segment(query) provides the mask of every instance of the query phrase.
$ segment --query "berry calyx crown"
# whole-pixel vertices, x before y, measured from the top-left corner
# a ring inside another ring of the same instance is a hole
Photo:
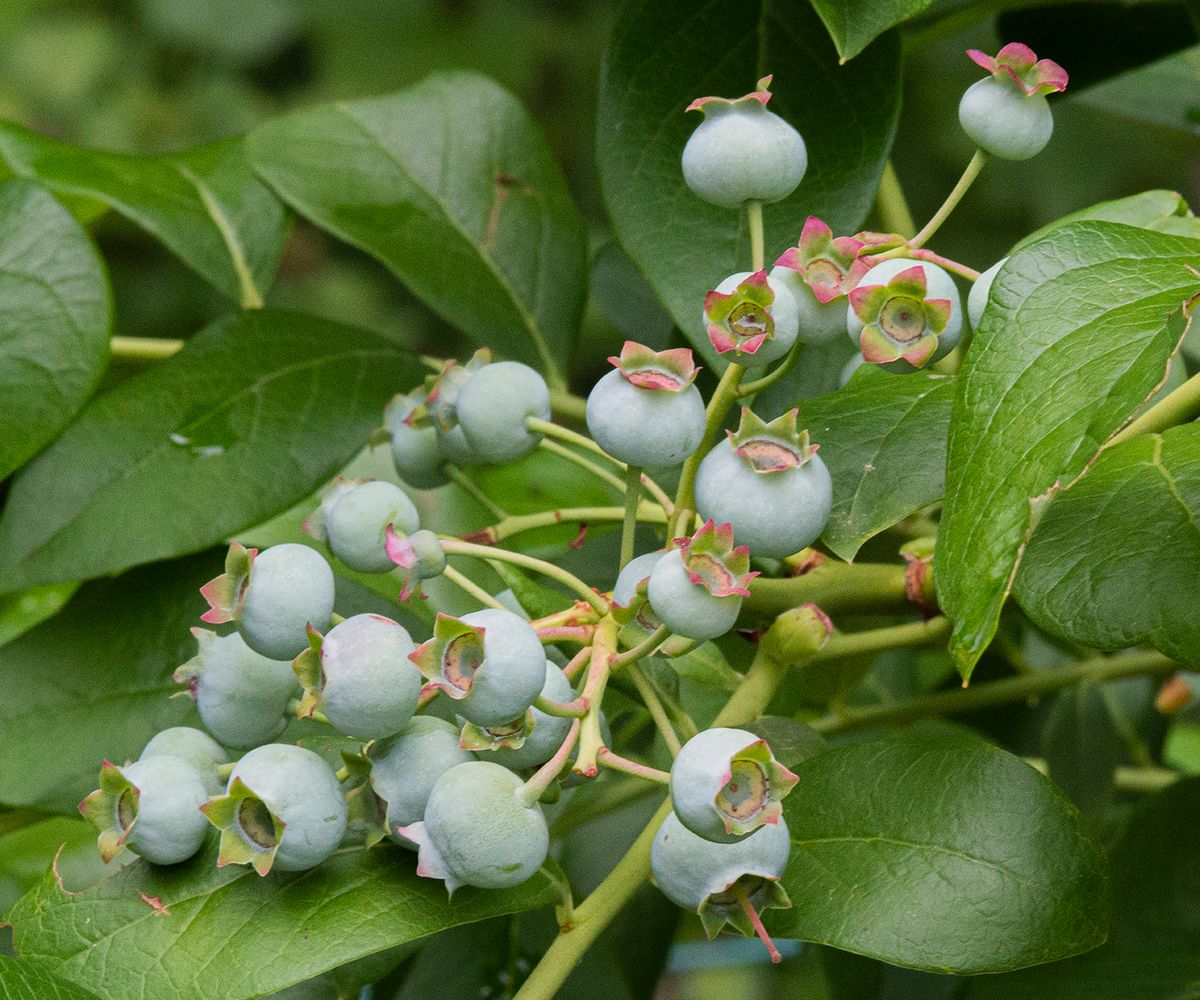
[[[210,624],[220,624],[236,621],[240,613],[258,549],[248,548],[235,541],[230,543],[225,563],[225,572],[211,580],[200,588],[200,593],[209,605],[209,610],[201,616],[201,620]]]
[[[711,290],[705,296],[704,311],[709,339],[718,354],[733,352],[752,355],[769,339],[774,336],[775,324],[771,309],[776,295],[769,285],[767,271],[759,270],[746,277],[729,294]]]
[[[683,392],[694,382],[700,369],[694,362],[692,351],[686,347],[657,352],[646,346],[627,339],[619,356],[609,356],[608,361],[614,365],[626,381],[640,389],[677,393]]]
[[[860,337],[860,346],[865,362],[879,364],[903,359],[918,369],[927,364],[937,349],[939,335],[945,328],[950,317],[952,305],[948,299],[927,299],[927,282],[924,270],[920,265],[899,272],[885,285],[858,286],[849,293],[849,300],[853,311],[864,324]]]
[[[834,237],[829,226],[817,217],[811,215],[804,224],[797,246],[789,248],[775,261],[776,265],[794,270],[809,288],[818,302],[824,304],[847,294],[858,282],[871,265],[859,255],[866,245],[863,240],[853,237]]]
[[[421,529],[407,536],[401,535],[390,522],[385,528],[385,554],[401,571],[402,585],[396,601],[403,603],[414,595],[423,600],[425,596],[421,589],[422,581],[438,576],[445,570],[447,563],[446,554],[436,535],[427,529]]]
[[[774,474],[802,467],[808,463],[820,446],[810,443],[808,430],[798,430],[798,409],[793,409],[769,422],[765,422],[747,407],[742,409],[741,418],[737,431],[727,430],[727,435],[734,453],[740,458],[757,474]]]
[[[767,909],[786,909],[792,906],[790,898],[779,882],[779,876],[763,872],[748,870],[732,881],[716,885],[700,904],[697,911],[707,937],[711,940],[728,924],[747,937],[754,936],[758,931],[745,908],[751,907],[757,916]],[[739,897],[747,899],[744,906]]]
[[[765,740],[758,738],[730,756],[727,768],[721,779],[721,786],[713,797],[713,806],[724,826],[726,833],[742,836],[750,833],[762,826],[777,824],[782,816],[782,801],[800,780],[796,775],[777,761]]]
[[[324,636],[310,624],[306,626],[308,647],[295,657],[292,663],[292,669],[303,688],[303,695],[296,710],[296,718],[307,718],[313,716],[321,704],[326,679],[322,662],[322,655]]]
[[[223,867],[230,864],[250,864],[261,877],[270,872],[285,826],[284,821],[269,808],[239,777],[234,777],[227,794],[209,799],[201,808],[211,823],[221,831],[217,867]]]
[[[758,80],[755,90],[738,98],[727,98],[712,96],[695,99],[686,107],[685,112],[700,110],[706,115],[714,111],[723,112],[733,109],[756,108],[764,108],[772,96],[770,86],[774,75],[768,75]]]
[[[79,813],[99,830],[98,847],[103,862],[108,863],[120,853],[137,820],[140,789],[126,777],[121,768],[104,759],[101,765],[98,788],[86,796],[78,805]]]
[[[473,373],[491,362],[491,351],[486,348],[479,348],[466,363],[461,365],[454,359],[447,359],[439,373],[427,379],[424,404],[430,418],[444,431],[452,430],[457,423],[455,408],[458,392]]]
[[[673,544],[680,550],[683,564],[693,584],[703,587],[715,597],[749,596],[748,584],[760,573],[749,570],[750,560],[748,546],[733,546],[733,528],[729,523],[718,525],[709,519],[693,536],[674,539]]]
[[[461,730],[459,744],[462,749],[475,752],[522,748],[534,729],[536,720],[532,708],[510,723],[498,726],[483,727],[467,721]]]
[[[432,687],[443,692],[453,700],[462,700],[468,696],[474,684],[475,674],[485,667],[484,627],[470,625],[457,618],[439,612],[436,617],[432,637],[414,650],[409,657]]]
[[[177,667],[173,674],[173,682],[187,686],[187,694],[195,698],[197,682],[203,671],[204,665],[208,650],[219,637],[214,631],[193,626],[190,630],[197,642],[198,650],[194,657]],[[178,694],[183,695],[184,691]]]
[[[1065,90],[1069,78],[1065,70],[1057,63],[1049,59],[1039,59],[1030,47],[1022,43],[1012,42],[1002,47],[994,57],[975,49],[966,50],[968,57],[995,78],[1011,80],[1026,96],[1044,95]]]

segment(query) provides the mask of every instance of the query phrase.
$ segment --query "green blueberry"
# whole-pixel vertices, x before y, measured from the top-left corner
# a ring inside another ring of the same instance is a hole
[[[786,268],[774,268],[767,278],[767,285],[775,297],[769,308],[772,333],[752,354],[736,353],[733,358],[745,366],[761,366],[780,359],[788,353],[795,342],[799,332],[799,313],[796,300],[786,282],[776,272],[782,270],[795,274]],[[720,282],[714,291],[723,295],[729,295],[746,279],[750,277],[753,272],[745,271],[731,274]],[[702,322],[706,328],[709,322],[707,311],[702,310]],[[760,325],[755,332],[762,333]]]
[[[1014,80],[1001,74],[974,82],[964,93],[959,106],[959,121],[966,134],[984,151],[1000,158],[1010,160],[1024,160],[1032,157],[1041,151],[1049,141],[1053,132],[1053,117],[1045,94],[1026,94]]]
[[[636,596],[637,588],[640,582],[650,577],[655,567],[665,554],[662,549],[640,555],[634,558],[620,570],[612,591],[612,599],[614,603],[627,608]]]
[[[800,273],[791,267],[774,266],[767,276],[772,287],[776,282],[788,290],[794,304],[797,326],[796,338],[806,343],[820,344],[834,341],[845,334],[845,296],[840,296],[827,302],[820,302]]]
[[[692,581],[678,548],[664,554],[651,572],[647,592],[651,610],[674,634],[697,640],[713,639],[725,634],[731,630],[741,610],[742,598],[736,595],[715,596],[704,587]]]
[[[397,476],[407,484],[418,489],[432,489],[449,482],[443,468],[444,458],[438,444],[436,428],[432,421],[410,421],[414,411],[423,406],[425,393],[419,389],[408,394],[395,397],[385,409],[384,424],[390,436],[390,445]]]
[[[515,771],[531,770],[540,766],[550,760],[562,745],[572,724],[572,718],[549,715],[534,706],[532,710],[533,728],[520,747],[502,747],[493,751],[496,761]],[[547,660],[545,666],[545,681],[540,693],[542,697],[555,702],[563,703],[571,701],[576,697],[571,683],[559,666]]]
[[[526,420],[531,417],[549,421],[551,414],[549,390],[543,377],[529,366],[515,362],[498,362],[481,367],[462,387],[457,397],[456,412],[458,423],[473,454],[484,462],[498,464],[513,461],[527,454],[536,447],[543,435],[527,430]]]
[[[385,481],[373,480],[351,484],[337,494],[324,517],[325,536],[332,553],[349,568],[364,573],[389,573],[394,567],[385,550],[385,531],[390,526],[403,537],[419,529],[419,517],[416,507],[400,487]]]
[[[156,734],[143,748],[139,760],[160,756],[172,756],[182,759],[195,767],[202,779],[209,794],[217,794],[226,784],[217,774],[217,766],[228,761],[228,755],[223,747],[204,731],[190,727],[171,727]]]
[[[263,550],[255,556],[237,621],[239,631],[251,649],[274,660],[291,660],[307,646],[307,626],[323,630],[329,625],[334,603],[334,582],[332,570],[319,552],[302,544],[285,543]]]
[[[629,382],[619,369],[603,375],[589,394],[586,405],[586,420],[590,434],[608,454],[628,464],[641,467],[666,468],[680,465],[700,444],[705,430],[705,405],[699,392],[693,384],[680,392],[668,392],[646,389]]]

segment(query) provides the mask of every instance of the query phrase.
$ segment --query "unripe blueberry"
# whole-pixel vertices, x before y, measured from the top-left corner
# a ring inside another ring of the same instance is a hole
[[[769,203],[786,198],[799,184],[807,168],[807,153],[804,140],[791,125],[764,107],[772,95],[768,89],[772,78],[768,76],[760,80],[756,91],[739,99],[703,98],[694,101],[687,110],[701,110],[706,117],[688,140],[682,155],[683,174],[688,187],[705,201],[725,207],[738,208],[749,199]]]
[[[334,582],[332,570],[320,553],[304,545],[293,543],[277,545],[263,551],[248,549],[235,542],[230,545],[224,573],[202,587],[201,592],[211,607],[201,620],[215,624],[235,621],[242,636],[252,649],[269,658],[291,660],[307,646],[307,626],[322,630],[328,626],[334,604]]]
[[[386,805],[385,819],[388,835],[399,844],[411,847],[416,846],[397,832],[398,828],[423,820],[426,803],[434,786],[442,774],[457,765],[474,759],[473,755],[459,746],[458,730],[449,722],[430,716],[416,716],[393,738],[373,745],[367,750],[371,761],[370,783],[375,793]]]
[[[1034,156],[1044,148],[1053,133],[1053,120],[1045,95],[1065,89],[1068,75],[1052,60],[1038,60],[1032,50],[1020,43],[1009,43],[994,58],[976,50],[968,50],[969,57],[992,75],[971,85],[964,94],[959,104],[959,120],[965,132],[984,151],[1003,159],[1022,160]]]
[[[733,352],[737,361],[744,365],[762,365],[777,360],[787,354],[796,340],[799,327],[799,316],[795,299],[785,283],[778,277],[761,270],[756,272],[739,272],[725,278],[705,298],[702,320],[715,350],[720,354]]]
[[[996,274],[1008,258],[1004,257],[980,274],[979,278],[974,282],[968,295],[967,306],[968,317],[972,328],[977,328],[982,318]]]
[[[447,770],[437,781],[426,804],[423,821],[401,828],[400,834],[419,844],[418,875],[443,879],[450,893],[463,884],[484,888],[503,888],[518,885],[529,879],[545,861],[549,844],[548,828],[539,804],[522,800],[522,779],[506,768],[492,762],[472,761]]]
[[[211,823],[222,831],[218,864],[251,864],[261,876],[273,869],[293,871],[311,868],[328,858],[340,844],[347,827],[347,807],[339,782],[326,762],[312,751],[289,744],[269,744],[250,751],[237,762],[231,774],[226,795],[210,799],[203,808]]]
[[[239,749],[254,747],[274,739],[284,728],[288,702],[297,693],[297,683],[290,661],[269,659],[249,648],[237,632],[223,637],[208,630],[193,628],[199,647],[197,656],[177,669],[174,676],[176,682],[186,684],[195,701],[202,722],[210,734],[222,744]]]
[[[733,547],[733,529],[727,524],[716,525],[708,520],[692,538],[675,539],[673,548],[664,554],[651,573],[647,590],[652,611],[673,633],[695,640],[713,639],[732,629],[741,608],[742,598],[749,595],[748,584],[757,573],[749,571],[749,554],[746,547]]]
[[[525,421],[531,417],[549,421],[551,414],[549,390],[543,377],[529,366],[516,362],[499,362],[482,367],[463,386],[458,395],[456,410],[458,422],[473,453],[484,462],[499,464],[516,460],[534,449],[543,436],[527,429]]]
[[[788,829],[784,821],[762,828],[735,843],[716,843],[697,836],[684,826],[675,813],[670,813],[657,832],[651,850],[651,868],[656,884],[665,895],[680,907],[698,913],[709,937],[714,937],[728,922],[747,936],[755,931],[748,909],[756,915],[766,908],[787,908],[792,904],[778,882],[785,869],[791,845]]]
[[[382,738],[398,732],[412,717],[416,709],[422,685],[421,675],[409,658],[415,647],[406,629],[390,619],[372,614],[360,614],[338,623],[323,637],[313,631],[310,648],[296,658],[293,669],[306,688],[298,714],[310,714],[319,709],[334,727],[346,735],[365,740]]]
[[[863,357],[861,352],[856,352],[845,364],[840,372],[838,382],[839,388],[847,384],[856,371],[865,364]]]
[[[457,403],[460,392],[473,375],[490,362],[490,351],[481,348],[465,365],[459,365],[452,360],[447,362],[426,398],[426,405],[435,427],[438,445],[446,461],[459,466],[478,464],[481,460],[471,447],[457,418]]]
[[[515,771],[534,769],[549,761],[562,745],[572,724],[572,718],[550,715],[533,706],[530,710],[532,717],[532,728],[519,747],[507,746],[496,749],[494,760]],[[575,696],[572,686],[561,668],[549,661],[545,663],[545,681],[539,695],[549,700],[560,703],[571,702]]]
[[[695,481],[696,509],[705,519],[732,524],[734,539],[758,556],[785,557],[808,546],[819,537],[829,519],[832,503],[832,481],[825,465],[809,442],[807,431],[797,432],[795,409],[767,424],[745,407],[738,431],[715,446],[701,462]]]
[[[160,755],[137,761],[120,768],[104,760],[100,774],[100,787],[79,803],[79,812],[99,829],[98,845],[103,860],[108,863],[124,847],[154,864],[176,864],[194,855],[204,841],[208,827],[200,810],[208,796],[202,777],[192,764],[176,756]]]
[[[931,263],[898,258],[883,261],[867,271],[849,295],[847,327],[851,340],[859,345],[865,361],[898,372],[907,372],[927,366],[946,356],[959,341],[963,324],[962,307],[957,289],[950,275],[943,268]]]
[[[443,470],[444,457],[438,445],[436,428],[429,416],[424,403],[425,391],[418,389],[410,393],[396,396],[385,409],[384,424],[390,436],[390,446],[397,475],[406,483],[417,489],[432,489],[449,482]]]
[[[797,246],[790,248],[782,254],[769,274],[770,281],[782,284],[792,294],[798,317],[798,339],[807,343],[827,343],[845,333],[846,296],[870,266],[858,255],[865,245],[862,240],[852,237],[833,237],[830,227],[816,217],[810,216],[803,227]]]
[[[417,648],[410,658],[429,682],[455,701],[455,711],[479,727],[501,726],[523,715],[538,695],[545,680],[545,653],[536,632],[524,619],[509,611],[487,608],[456,618],[439,613],[435,623],[434,636]]]
[[[189,727],[171,727],[156,734],[143,748],[139,761],[159,756],[171,756],[179,758],[192,765],[200,775],[208,794],[217,794],[224,786],[224,781],[217,775],[217,766],[229,760],[226,751],[212,737],[200,730]]]
[[[611,596],[614,603],[623,607],[629,607],[636,596],[638,584],[650,576],[654,568],[665,553],[664,549],[638,555],[619,571]]]
[[[682,823],[697,835],[717,843],[728,843],[738,840],[762,826],[779,823],[782,813],[781,801],[796,784],[797,776],[777,762],[765,740],[745,730],[728,728],[716,728],[703,731],[686,743],[672,764],[670,786],[674,808]]]
[[[655,352],[633,341],[626,341],[620,357],[608,358],[617,367],[598,381],[587,398],[586,419],[590,434],[610,456],[634,466],[666,468],[679,465],[700,445],[705,429],[705,405],[693,383],[697,372],[689,349]]]
[[[415,594],[423,598],[421,582],[439,576],[445,571],[447,564],[446,554],[441,542],[433,532],[423,529],[406,536],[398,535],[390,526],[385,531],[385,551],[389,560],[397,567],[403,582],[397,599],[401,604]]]
[[[362,573],[382,573],[391,571],[395,566],[388,557],[385,546],[385,532],[389,527],[399,535],[407,536],[419,528],[419,516],[416,508],[405,492],[395,484],[384,481],[369,480],[350,484],[337,491],[323,516],[324,536],[333,554],[349,568]]]

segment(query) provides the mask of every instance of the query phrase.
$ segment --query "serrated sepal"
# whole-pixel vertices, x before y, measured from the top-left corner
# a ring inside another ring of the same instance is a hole
[[[740,596],[749,598],[748,584],[760,573],[749,570],[750,560],[748,546],[733,546],[733,528],[729,523],[717,525],[710,519],[692,536],[673,539],[673,544],[680,550],[683,564],[692,583],[703,587],[715,597]]]
[[[641,389],[678,393],[683,391],[693,384],[700,370],[695,364],[691,349],[680,348],[657,352],[646,346],[627,339],[619,356],[609,356],[608,361],[614,365],[626,381]]]
[[[849,293],[850,306],[864,326],[860,336],[860,348],[867,363],[884,364],[903,359],[916,368],[922,368],[937,350],[939,334],[944,330],[951,315],[952,305],[949,300],[927,298],[927,282],[923,267],[917,265],[899,272],[883,285],[860,285]]]
[[[484,658],[484,644],[485,628],[468,624],[455,617],[440,612],[436,615],[433,637],[416,647],[409,657],[429,683],[428,687],[441,691],[454,700],[461,700],[469,694],[473,686],[474,673]],[[468,673],[458,669],[457,665],[464,656],[478,661]]]
[[[754,936],[755,930],[739,903],[711,903],[711,897],[715,892],[702,901],[697,912],[707,936],[711,941],[728,924],[746,937]],[[786,909],[792,906],[790,898],[776,877],[747,872],[751,875],[757,875],[764,880],[750,898],[750,903],[759,914],[768,909]],[[736,880],[717,891],[727,891],[736,884]]]
[[[203,665],[208,649],[219,637],[214,631],[193,626],[190,630],[197,642],[198,652],[195,656],[177,667],[173,674],[173,679],[175,683],[186,685],[188,693],[194,700],[197,682],[203,671]]]
[[[854,237],[834,237],[829,226],[817,217],[811,215],[804,224],[797,246],[788,249],[776,260],[775,265],[794,270],[811,291],[818,302],[827,303],[847,294],[870,268],[870,263],[860,256],[865,244],[861,239]]]
[[[392,524],[385,526],[385,554],[397,566],[401,580],[401,589],[397,597],[398,603],[403,603],[414,595],[421,599],[426,598],[421,589],[422,581],[441,575],[445,570],[447,563],[446,555],[440,541],[433,532],[423,529],[406,536],[397,532]]]
[[[226,795],[213,797],[202,805],[201,809],[212,824],[221,831],[217,867],[223,867],[230,864],[250,864],[261,877],[270,873],[285,827],[283,820],[269,809],[240,778],[234,777]],[[264,806],[271,817],[274,843],[270,845],[254,842],[244,833],[239,820],[239,813],[246,801],[255,801]]]
[[[820,446],[811,443],[807,429],[798,430],[798,409],[794,408],[769,422],[763,421],[747,407],[742,409],[738,430],[726,432],[734,453],[740,458],[757,474],[773,474],[801,467],[808,463]]]
[[[755,90],[738,98],[727,98],[710,96],[695,99],[684,109],[688,112],[699,110],[707,114],[711,111],[756,105],[760,107],[765,107],[772,95],[769,89],[774,75],[768,75],[761,78],[757,81]]]
[[[760,739],[749,744],[730,756],[728,769],[721,778],[720,787],[713,800],[713,808],[721,818],[726,833],[743,837],[764,825],[776,825],[782,817],[782,802],[799,781],[798,777],[774,758],[773,754],[765,740]],[[731,815],[722,805],[725,789],[733,777],[734,765],[743,761],[754,764],[765,777],[767,801],[758,808],[744,821]]]
[[[397,827],[396,833],[417,845],[418,851],[417,875],[421,877],[434,878],[444,880],[449,896],[464,883],[452,874],[446,864],[444,859],[431,840],[424,821],[418,821],[407,826]]]
[[[728,294],[713,290],[707,292],[704,302],[704,313],[710,342],[719,354],[730,353],[753,355],[766,341],[774,336],[774,319],[770,310],[776,296],[769,284],[767,271],[759,270],[746,277]]]
[[[79,813],[100,831],[97,840],[99,852],[103,861],[107,863],[117,856],[123,848],[126,840],[136,823],[140,789],[125,776],[121,768],[104,759],[99,774],[99,787],[84,798],[78,805]],[[133,816],[128,826],[122,827],[118,811],[119,800],[127,793],[132,796]]]
[[[487,348],[479,348],[466,363],[461,365],[454,359],[447,360],[438,374],[428,378],[424,404],[433,423],[444,431],[452,430],[457,423],[455,404],[459,389],[474,372],[491,362],[491,351]]]
[[[322,663],[322,652],[324,636],[310,624],[305,627],[309,646],[292,660],[292,669],[304,690],[296,712],[297,718],[311,717],[320,706],[325,679]]]
[[[371,759],[368,754],[374,744],[368,744],[360,753],[343,750],[341,754],[346,775],[343,785],[349,789],[345,795],[347,806],[347,829],[361,835],[366,848],[373,847],[387,836],[386,804],[376,793],[370,782],[371,768]]]
[[[258,549],[247,548],[235,541],[230,543],[225,563],[225,572],[211,580],[200,588],[200,593],[209,605],[209,610],[201,616],[201,620],[213,625],[237,621]]]
[[[520,749],[534,730],[535,718],[532,709],[528,709],[520,718],[505,726],[484,728],[468,721],[464,724],[460,734],[459,747],[469,751],[496,751],[504,749]]]
[[[1059,64],[1049,59],[1038,59],[1035,52],[1028,46],[1018,42],[1011,42],[1002,47],[995,57],[975,49],[966,50],[968,57],[995,78],[1011,80],[1026,96],[1044,95],[1065,90],[1068,83],[1068,74]]]

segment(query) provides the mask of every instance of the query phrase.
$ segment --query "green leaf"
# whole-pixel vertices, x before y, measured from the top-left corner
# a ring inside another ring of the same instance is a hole
[[[12,640],[58,612],[79,586],[74,580],[35,587],[0,596],[0,647]]]
[[[551,904],[557,896],[553,885],[540,873],[523,886],[506,890],[461,889],[451,902],[441,881],[416,877],[413,854],[391,844],[337,856],[313,870],[259,877],[248,866],[215,867],[215,849],[211,846],[190,862],[160,868],[140,861],[76,896],[63,893],[49,874],[10,913],[17,950],[26,959],[95,992],[103,1000],[179,996],[180,984],[186,984],[186,995],[213,1000],[247,1000],[307,979],[348,962],[462,924]]]
[[[1012,255],[997,275],[985,313],[958,377],[949,437],[946,496],[935,558],[935,576],[941,608],[956,623],[950,646],[965,678],[992,637],[1024,544],[1048,498],[1086,468],[1102,444],[1156,387],[1187,325],[1180,305],[1200,287],[1200,279],[1188,268],[1200,259],[1200,241],[1104,222],[1078,222],[1064,226]]]
[[[242,138],[234,137],[180,152],[156,156],[142,156],[82,148],[45,137],[10,122],[0,122],[0,166],[19,176],[39,179],[57,195],[101,201],[156,237],[189,266],[229,298],[246,306],[260,305],[273,278],[287,230],[286,211],[268,188],[252,174],[246,162]]]
[[[95,995],[52,975],[47,971],[33,966],[27,962],[6,956],[0,955],[0,1000],[95,1000]]]
[[[1200,220],[1191,211],[1186,201],[1179,193],[1161,189],[1154,189],[1123,198],[1102,202],[1070,213],[1033,232],[1016,244],[1014,251],[1042,238],[1055,229],[1072,222],[1091,220],[1113,222],[1183,236],[1200,237]]]
[[[23,470],[13,486],[0,526],[0,592],[52,581],[93,577],[152,560],[200,550],[283,510],[331,476],[359,450],[396,388],[418,383],[424,371],[414,358],[373,333],[297,314],[258,310],[219,320],[190,339],[179,353],[98,397],[64,435]]]
[[[1200,106],[1195,98],[1200,89],[1200,44],[1100,83],[1083,91],[1078,98],[1083,104],[1130,118],[1138,122],[1149,122],[1174,129],[1194,138],[1200,125]]]
[[[812,0],[812,5],[824,23],[836,45],[843,62],[857,56],[869,43],[889,29],[921,13],[931,4],[933,0]]]
[[[826,741],[817,731],[802,723],[787,717],[766,715],[743,727],[767,741],[775,757],[785,766],[792,769],[826,749],[828,745]]]
[[[1020,968],[1089,950],[1105,940],[1110,905],[1102,855],[1088,834],[1082,817],[1051,782],[1008,752],[969,737],[910,735],[902,739],[858,742],[818,754],[794,768],[800,780],[784,803],[794,847],[782,882],[794,904],[788,911],[771,911],[766,925],[773,934],[827,944],[899,965],[939,972],[980,973]]]
[[[799,426],[808,427],[813,441],[821,446],[820,455],[829,469],[833,482],[834,505],[822,539],[838,557],[851,561],[865,540],[939,498],[943,495],[947,440],[955,379],[927,371],[899,377],[871,366],[862,366],[842,389],[800,404]]]
[[[0,183],[0,480],[8,475],[59,434],[96,388],[107,361],[111,306],[107,276],[102,262],[84,230],[52,196],[28,181],[12,180]]]
[[[840,233],[857,229],[872,202],[895,129],[900,97],[900,52],[894,36],[880,41],[851,65],[842,67],[821,23],[808,5],[774,0],[740,0],[699,6],[679,0],[627,0],[618,18],[603,69],[598,116],[597,155],[603,193],[619,241],[652,284],[682,330],[711,361],[715,357],[701,321],[703,296],[728,274],[747,269],[750,259],[748,231],[736,212],[704,203],[687,189],[681,171],[681,151],[701,116],[684,112],[691,99],[709,95],[735,97],[750,91],[759,77],[775,72],[770,108],[801,130],[811,162],[803,182],[789,198],[765,208],[767,262],[771,262],[798,237],[807,215],[815,213]]]
[[[441,73],[407,90],[377,98],[316,106],[263,124],[250,135],[250,155],[255,168],[299,214],[379,259],[435,311],[482,344],[537,367],[559,382],[579,327],[586,286],[586,239],[583,224],[546,142],[516,98],[489,79],[469,73]]]
[[[1187,779],[1151,798],[1136,811],[1125,833],[1111,853],[1114,894],[1114,918],[1109,943],[1086,955],[1009,975],[976,979],[969,982],[964,1000],[1166,1000],[1190,1000],[1200,985],[1200,806],[1200,779]]]
[[[1016,594],[1023,609],[1046,631],[1097,649],[1114,650],[1147,643],[1174,658],[1200,668],[1200,622],[1194,612],[1200,600],[1200,578],[1195,571],[1200,562],[1200,426],[1192,424],[1134,438],[1102,451],[1086,475],[1059,494],[1047,509],[1029,543],[1017,577]]]
[[[0,836],[0,914],[5,914],[17,900],[43,876],[52,861],[68,889],[75,889],[97,882],[108,873],[97,849],[97,831],[93,825],[77,815],[51,817],[13,830]],[[5,817],[0,816],[0,825]]]

